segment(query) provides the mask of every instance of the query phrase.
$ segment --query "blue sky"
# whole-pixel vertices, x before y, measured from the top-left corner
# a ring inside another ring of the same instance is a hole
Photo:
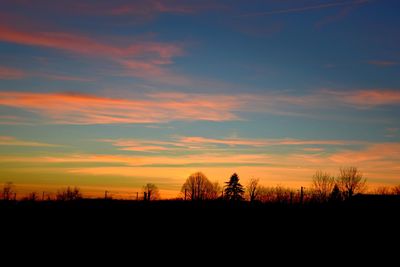
[[[309,184],[313,173],[320,168],[336,175],[341,167],[356,166],[365,174],[371,187],[399,184],[400,138],[400,31],[399,2],[394,0],[333,0],[207,1],[118,1],[4,1],[0,3],[0,135],[1,156],[0,182],[13,181],[24,192],[74,185],[79,186],[94,196],[106,188],[126,194],[137,191],[145,182],[157,182],[165,197],[176,196],[184,180],[192,172],[201,170],[212,180],[223,182],[234,172],[238,172],[244,183],[254,176],[266,185],[282,184],[294,187]]]

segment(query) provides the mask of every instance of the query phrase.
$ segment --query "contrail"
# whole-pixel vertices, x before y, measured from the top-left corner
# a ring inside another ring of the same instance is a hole
[[[329,3],[303,7],[286,9],[261,12],[250,13],[239,15],[239,17],[261,16],[264,16],[278,14],[292,13],[301,12],[318,9],[322,9],[340,6],[353,5],[357,5],[364,4],[371,1],[372,0],[354,0],[356,1],[337,2]]]

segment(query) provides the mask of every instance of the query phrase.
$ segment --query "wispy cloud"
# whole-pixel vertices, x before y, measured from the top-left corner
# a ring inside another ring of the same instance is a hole
[[[264,148],[273,146],[278,147],[288,146],[297,147],[304,151],[319,152],[324,150],[322,147],[330,146],[339,147],[365,144],[365,142],[348,140],[305,140],[289,138],[273,139],[226,138],[210,138],[198,136],[175,136],[164,140],[132,139],[99,139],[95,141],[109,143],[116,147],[118,150],[127,151],[158,153],[184,151],[190,151],[193,153],[201,153],[213,151],[223,152],[242,151],[249,151],[255,149],[260,151]],[[310,145],[319,147],[308,148]]]
[[[183,178],[200,167],[204,170],[215,173],[217,170],[225,172],[232,171],[232,167],[246,177],[266,177],[267,181],[278,181],[287,183],[294,179],[306,184],[315,171],[322,168],[335,174],[340,167],[352,165],[359,167],[370,182],[376,182],[398,178],[400,151],[400,143],[370,143],[360,147],[346,147],[333,151],[312,151],[290,150],[283,153],[264,153],[260,154],[245,152],[247,153],[212,152],[178,155],[170,155],[148,154],[144,156],[109,154],[72,154],[61,156],[37,156],[33,157],[23,156],[0,156],[0,161],[4,163],[36,164],[50,169],[62,162],[64,171],[91,175],[142,176],[158,174],[164,175],[169,172],[174,171],[176,176]],[[97,165],[79,167],[85,163],[92,163]],[[107,166],[98,166],[97,164],[107,164]],[[217,176],[220,178],[225,176]]]
[[[0,146],[14,146],[33,147],[55,147],[60,145],[58,145],[45,143],[32,141],[22,140],[16,138],[11,136],[0,136]]]
[[[279,14],[295,13],[299,13],[314,10],[324,9],[342,6],[356,5],[365,4],[371,1],[369,0],[355,0],[353,1],[344,1],[340,2],[336,1],[330,3],[326,3],[314,5],[284,9],[275,10],[262,12],[257,12],[244,14],[240,15],[241,17],[260,16],[265,16]]]
[[[161,152],[171,150],[176,148],[181,145],[178,143],[171,141],[150,140],[134,139],[100,139],[96,141],[110,143],[114,146],[119,148],[119,150],[126,151],[149,152]]]
[[[96,39],[81,34],[56,31],[39,31],[25,27],[21,29],[4,24],[0,26],[0,41],[13,43],[30,46],[35,46],[58,50],[81,55],[88,57],[94,57],[112,61],[120,65],[123,71],[119,71],[119,75],[127,75],[148,80],[156,80],[170,84],[178,84],[187,83],[187,78],[181,75],[176,74],[166,68],[173,63],[172,58],[183,54],[183,49],[181,44],[139,40],[134,40],[129,43],[121,40],[113,43],[107,42],[102,42]],[[23,77],[24,73],[20,71],[7,68],[0,68],[0,79],[14,79]],[[68,77],[55,77],[53,74],[53,78],[64,79]]]
[[[243,139],[239,138],[217,139],[209,138],[194,136],[196,137],[184,137],[180,139],[180,142],[187,144],[219,144],[231,146],[240,146],[261,147],[275,145],[341,145],[354,144],[354,141],[338,140],[305,140],[285,138],[283,139]]]
[[[192,5],[185,1],[156,1],[151,0],[147,1],[131,1],[126,4],[112,7],[109,11],[112,15],[131,15],[142,16],[151,18],[160,13],[184,14],[191,13],[195,12],[198,8],[192,4]]]
[[[75,76],[63,74],[52,73],[48,73],[42,72],[44,73],[37,72],[35,73],[32,74],[32,75],[50,80],[68,81],[83,82],[91,82],[95,81],[95,79]]]
[[[102,43],[92,38],[74,33],[58,32],[40,32],[20,29],[2,24],[0,27],[0,40],[24,45],[39,46],[62,50],[90,56],[102,56],[122,58],[149,55],[156,55],[161,59],[169,59],[173,56],[179,55],[183,52],[179,45],[173,44],[154,42],[135,42],[135,44],[125,45],[113,45],[105,43]]]
[[[253,112],[289,116],[306,116],[314,114],[316,110],[327,110],[347,108],[352,109],[357,108],[362,109],[373,108],[377,106],[394,105],[400,105],[400,92],[392,90],[373,90],[341,91],[323,90],[311,94],[294,96],[294,95],[273,93],[243,94],[209,94],[176,92],[150,93],[121,98],[71,93],[39,93],[7,91],[0,93],[0,106],[17,108],[35,113],[50,123],[65,124],[87,124],[162,123],[173,121],[227,121],[244,119],[243,113]],[[241,140],[225,141],[227,145],[247,141]],[[297,140],[288,140],[285,142],[302,142]]]
[[[2,66],[0,66],[0,80],[16,80],[25,78],[27,76],[26,72],[23,71],[19,69]]]
[[[359,91],[339,92],[329,92],[333,95],[335,95],[338,97],[343,97],[343,102],[349,104],[354,105],[361,108],[365,108],[378,106],[391,105],[400,105],[400,91],[396,90],[357,90]]]
[[[368,64],[374,65],[380,67],[390,67],[395,66],[400,64],[400,63],[395,61],[375,60],[370,60],[372,61],[368,61]]]
[[[347,164],[351,163],[353,164],[357,164],[374,161],[388,160],[400,162],[400,143],[381,143],[377,144],[373,144],[364,149],[356,151],[353,150],[349,150],[336,153],[329,158],[334,162],[342,164]]]
[[[385,131],[386,132],[384,136],[386,137],[393,138],[398,136],[400,132],[400,128],[394,127],[388,127],[390,128],[386,128]]]
[[[39,93],[17,92],[0,92],[0,105],[17,108],[36,113],[47,120],[51,123],[64,124],[104,124],[127,123],[163,123],[176,120],[187,121],[205,120],[212,121],[219,121],[234,120],[239,119],[234,113],[235,108],[239,106],[238,100],[233,96],[221,95],[181,94],[181,99],[175,99],[166,93],[163,98],[160,94],[146,95],[132,99],[114,98],[110,98],[98,96],[69,93]]]

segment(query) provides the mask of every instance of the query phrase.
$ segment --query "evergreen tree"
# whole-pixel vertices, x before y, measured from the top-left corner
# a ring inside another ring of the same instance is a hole
[[[239,178],[237,174],[235,173],[229,178],[231,179],[227,182],[225,183],[227,184],[225,190],[225,198],[232,201],[239,201],[243,200],[243,195],[245,191],[243,187],[239,182]]]
[[[330,199],[332,202],[336,202],[341,200],[341,192],[338,185],[336,184],[335,184],[333,189],[330,195]]]

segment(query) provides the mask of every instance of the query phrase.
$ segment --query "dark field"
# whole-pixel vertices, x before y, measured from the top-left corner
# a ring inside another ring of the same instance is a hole
[[[17,248],[52,251],[65,257],[70,257],[80,253],[87,257],[105,257],[121,253],[126,258],[161,252],[168,253],[173,259],[180,258],[181,253],[191,257],[200,253],[203,260],[217,256],[223,259],[222,251],[235,248],[248,255],[255,253],[287,261],[295,260],[289,256],[285,259],[280,255],[292,255],[292,253],[305,253],[311,257],[315,253],[319,256],[358,260],[359,254],[366,255],[367,251],[373,251],[368,257],[379,255],[394,256],[398,247],[400,203],[400,198],[393,196],[356,196],[352,201],[333,204],[305,204],[301,205],[273,204],[228,203],[224,201],[198,202],[182,201],[156,201],[152,202],[84,199],[77,201],[55,202],[0,202],[2,238],[9,244],[5,251],[13,251]],[[257,258],[251,258],[250,261],[257,261]],[[167,263],[169,258],[161,260]]]

